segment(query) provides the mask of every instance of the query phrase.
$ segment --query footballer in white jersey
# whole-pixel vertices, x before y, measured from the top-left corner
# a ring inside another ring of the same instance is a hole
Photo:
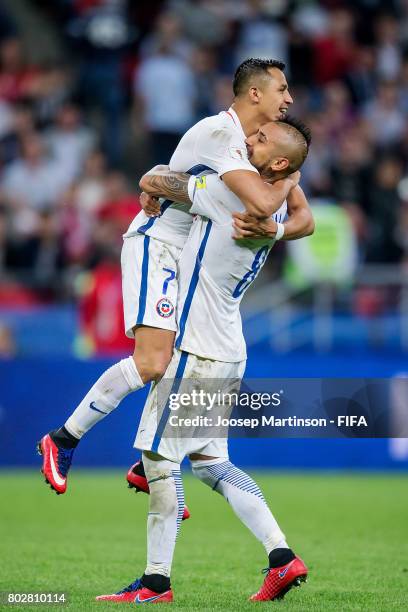
[[[141,419],[135,443],[136,448],[153,452],[179,464],[187,454],[196,453],[226,458],[228,454],[226,439],[219,438],[211,439],[185,435],[175,436],[173,430],[166,436],[166,429],[170,413],[166,395],[177,392],[182,379],[196,379],[198,386],[206,379],[224,381],[221,391],[230,393],[242,377],[245,369],[246,349],[240,313],[240,303],[245,292],[259,273],[274,243],[274,239],[235,241],[232,236],[232,212],[244,210],[244,206],[216,175],[189,178],[186,200],[191,202],[190,213],[196,215],[189,235],[179,260],[179,299],[177,312],[178,326],[174,354],[163,380],[156,385],[149,395]],[[293,147],[286,148],[279,157],[267,160],[272,164],[280,164],[282,159],[286,159],[286,167],[296,171],[306,157],[308,145],[302,134],[295,126],[278,122],[271,126],[262,128],[265,134],[286,136],[293,141]],[[276,223],[281,223],[287,215],[286,200],[274,214]],[[178,174],[179,184],[187,182],[187,175]],[[268,174],[264,166],[265,177],[272,181],[273,173]],[[303,148],[300,156],[295,153],[297,147]],[[174,379],[174,384],[170,388],[168,379]]]
[[[200,175],[204,173],[216,173],[219,177],[229,171],[240,170],[247,170],[257,173],[256,168],[249,162],[245,142],[246,136],[243,130],[239,119],[232,107],[226,111],[222,111],[217,115],[205,118],[189,129],[181,139],[171,158],[169,165],[170,170],[177,172],[184,172],[194,175]],[[191,226],[192,218],[185,203],[177,203],[165,198],[161,204],[161,213],[159,217],[149,218],[142,210],[134,219],[125,235],[127,237],[139,234],[146,235],[182,248],[188,236]]]
[[[176,203],[168,198],[161,201],[161,213],[159,217],[148,217],[144,211],[140,212],[133,221],[124,236],[124,244],[122,253],[123,293],[125,330],[128,337],[133,337],[135,325],[143,325],[176,331],[176,308],[178,288],[177,275],[177,261],[191,229],[192,217],[185,203]],[[196,124],[183,136],[170,161],[170,170],[196,175],[214,173],[219,176],[234,170],[245,170],[257,173],[256,168],[249,163],[245,141],[246,137],[235,111],[232,108],[215,116],[206,118]]]
[[[235,240],[232,236],[231,218],[234,211],[245,211],[244,206],[216,175],[199,178],[191,177],[189,184],[189,195],[192,202],[191,213],[196,215],[189,237],[183,250],[179,262],[178,334],[176,336],[176,347],[202,357],[227,362],[239,362],[246,359],[246,350],[239,307],[244,293],[255,279],[263,266],[275,241],[270,238],[260,239]],[[286,200],[272,217],[278,224],[285,220],[287,212],[287,204]]]

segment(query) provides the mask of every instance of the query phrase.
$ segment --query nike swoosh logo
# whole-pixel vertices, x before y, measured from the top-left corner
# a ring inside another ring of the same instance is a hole
[[[154,601],[162,597],[163,594],[144,599],[140,599],[140,595],[138,594],[135,599],[133,603],[137,603],[141,604]]]
[[[107,415],[108,413],[101,410],[95,406],[95,401],[91,402],[89,406],[90,408],[91,409],[100,413],[103,414]]]
[[[286,568],[278,573],[279,578],[284,578],[284,577],[288,571],[289,569],[289,567],[286,567]]]
[[[61,478],[56,468],[52,451],[51,449],[50,454],[50,461],[52,474],[55,481],[59,486],[63,486],[65,484],[66,480],[66,479]]]

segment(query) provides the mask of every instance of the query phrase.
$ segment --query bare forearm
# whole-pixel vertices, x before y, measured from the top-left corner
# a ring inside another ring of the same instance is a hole
[[[314,230],[314,222],[310,220],[310,217],[303,210],[293,217],[288,219],[284,224],[285,232],[281,240],[289,241],[299,239],[313,234]]]
[[[284,224],[285,231],[282,240],[293,240],[307,236],[313,233],[314,229],[314,223],[312,214],[306,199],[301,189],[298,185],[290,193],[288,197],[288,208],[289,218]],[[264,219],[260,219],[246,213],[233,213],[235,232],[234,237],[238,239],[243,238],[275,238],[278,227],[277,223],[272,218]]]
[[[308,236],[313,234],[315,225],[312,213],[302,189],[298,186],[290,192],[287,200],[289,219],[284,223],[285,231],[283,238],[283,240],[294,240]]]
[[[266,219],[276,212],[288,195],[293,186],[293,181],[288,178],[279,180],[272,184],[265,183],[258,174],[248,171],[233,171],[223,174],[222,179],[229,189],[235,193],[244,205],[248,214],[258,219]]]
[[[191,176],[185,173],[179,173],[167,171],[162,171],[155,173],[148,173],[143,176],[139,183],[140,188],[145,192],[151,196],[167,198],[177,202],[192,204],[188,194],[188,183]]]

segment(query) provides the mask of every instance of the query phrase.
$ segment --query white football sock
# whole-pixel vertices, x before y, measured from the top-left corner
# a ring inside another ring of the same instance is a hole
[[[147,563],[145,574],[159,574],[170,577],[171,568],[176,540],[184,510],[184,492],[181,478],[180,465],[164,459],[153,461],[143,454],[143,463],[150,490],[149,503],[149,511],[147,523]]]
[[[69,433],[79,439],[97,423],[110,414],[128,394],[143,387],[144,384],[138,372],[134,361],[132,357],[128,357],[115,364],[103,373],[80,403],[72,414],[65,423],[65,427]]]
[[[201,460],[191,461],[193,474],[224,497],[231,506],[238,517],[251,531],[254,535],[264,546],[268,555],[274,548],[288,548],[285,538],[269,508],[258,486],[251,477],[227,460],[218,458],[213,460]]]

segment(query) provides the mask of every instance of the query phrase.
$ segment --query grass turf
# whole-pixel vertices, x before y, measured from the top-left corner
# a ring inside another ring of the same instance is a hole
[[[118,610],[117,604],[95,603],[94,595],[118,590],[143,572],[145,561],[145,522],[148,496],[127,491],[122,472],[83,472],[73,469],[68,494],[58,497],[43,483],[40,473],[18,471],[0,472],[1,505],[0,510],[0,540],[1,556],[0,591],[30,592],[37,591],[67,591],[70,603],[65,606],[0,606],[4,610]],[[311,569],[308,583],[290,591],[283,602],[264,603],[268,608],[289,611],[408,610],[408,482],[407,476],[263,473],[255,475],[290,542]],[[176,599],[171,609],[196,610],[252,610],[261,604],[249,604],[246,599],[263,582],[260,570],[266,563],[262,547],[239,522],[223,499],[192,478],[185,477],[186,498],[193,517],[183,524],[176,550],[172,582]]]

